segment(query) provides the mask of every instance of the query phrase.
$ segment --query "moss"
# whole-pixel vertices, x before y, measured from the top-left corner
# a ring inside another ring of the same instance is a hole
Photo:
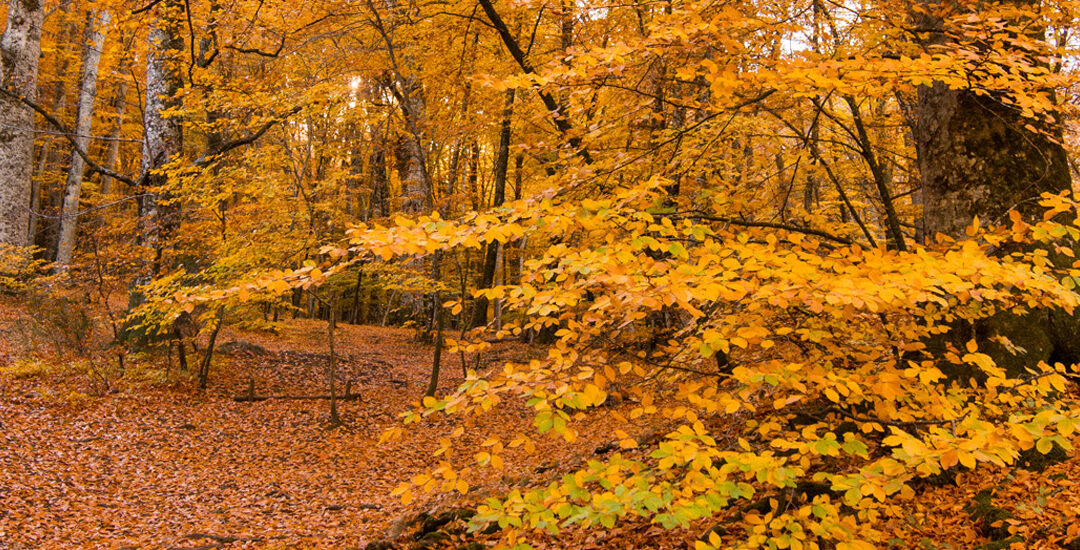
[[[1010,549],[1012,544],[1025,542],[1023,538],[1019,536],[1013,536],[1008,538],[983,544],[973,548],[973,550],[1005,550]]]
[[[1070,458],[1069,452],[1055,442],[1049,453],[1043,454],[1034,447],[1020,453],[1017,463],[1018,466],[1026,470],[1037,472],[1041,472],[1051,466],[1065,461]]]
[[[451,539],[450,535],[441,531],[434,531],[424,535],[422,538],[420,538],[414,548],[419,549],[430,549],[435,548],[445,543]]]
[[[1013,514],[1008,510],[992,505],[993,491],[990,489],[984,489],[977,494],[965,508],[971,519],[978,524],[981,532],[984,536],[992,540],[1000,540],[1008,538],[1010,534],[1008,530],[1007,520],[1014,518]]]

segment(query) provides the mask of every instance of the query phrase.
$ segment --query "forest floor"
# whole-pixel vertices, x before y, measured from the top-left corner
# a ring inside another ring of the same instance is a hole
[[[613,439],[602,412],[581,426],[581,437],[573,443],[539,437],[535,455],[508,452],[504,469],[474,469],[468,495],[423,494],[406,508],[391,492],[401,483],[437,463],[438,440],[463,425],[462,447],[475,449],[493,433],[507,439],[532,431],[532,415],[521,404],[506,403],[485,415],[467,418],[432,418],[406,429],[403,436],[378,445],[379,435],[423,394],[430,371],[432,347],[416,343],[413,330],[342,325],[338,334],[339,373],[363,399],[339,403],[344,427],[330,427],[327,400],[234,401],[254,379],[256,394],[310,395],[327,393],[325,322],[290,320],[275,334],[224,329],[217,342],[248,342],[266,350],[217,355],[208,390],[199,391],[190,376],[164,375],[165,356],[134,358],[110,392],[91,393],[92,379],[81,369],[58,367],[62,362],[42,349],[43,360],[26,361],[27,343],[18,336],[26,314],[0,302],[0,550],[46,548],[361,548],[422,511],[445,510],[505,493],[512,486],[544,483],[596,456],[596,450]],[[1015,517],[1014,531],[1026,536],[1025,548],[1062,548],[1066,538],[1080,534],[1080,459],[1075,457],[1038,476],[1019,470],[982,469],[976,474],[960,474],[957,485],[929,488],[897,508],[890,539],[881,541],[881,548],[970,548],[986,540],[963,509],[980,489],[996,486],[995,504],[1007,507]],[[606,532],[565,531],[559,538],[541,537],[539,548],[687,548],[708,525],[670,532],[641,521],[624,523]],[[481,368],[498,368],[504,360],[536,352],[520,345],[504,345],[483,355]],[[458,356],[445,356],[440,392],[450,391],[463,380]],[[631,436],[663,432],[653,425]]]

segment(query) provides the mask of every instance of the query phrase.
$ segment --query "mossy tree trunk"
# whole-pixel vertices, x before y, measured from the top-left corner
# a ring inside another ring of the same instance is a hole
[[[1062,122],[1052,117],[1037,119],[1024,116],[1002,92],[978,94],[971,89],[952,89],[940,82],[919,88],[916,110],[915,139],[924,206],[920,232],[932,243],[938,233],[961,240],[977,215],[983,224],[1007,223],[1007,213],[1014,209],[1030,222],[1043,219],[1038,200],[1043,193],[1058,193],[1072,189],[1066,153],[1060,142]],[[1070,364],[1080,360],[1080,322],[1061,311],[1042,311],[1036,312],[1003,312],[955,334],[957,340],[967,340],[973,335],[1010,374],[1020,374],[1041,360]],[[957,2],[931,5],[924,0],[922,8],[927,11],[915,18],[919,29],[926,33],[924,45],[931,51],[948,52],[959,48],[946,26],[949,9],[954,15],[965,9]],[[1028,348],[1028,353],[1014,356],[989,339],[995,335],[1004,335],[1017,345]],[[1037,2],[1022,0],[1012,2],[1019,8],[1036,8]]]

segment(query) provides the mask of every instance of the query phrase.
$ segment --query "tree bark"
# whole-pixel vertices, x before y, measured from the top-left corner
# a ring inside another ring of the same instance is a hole
[[[83,36],[83,56],[76,113],[75,146],[87,152],[91,134],[94,103],[97,93],[98,68],[105,39],[105,29],[112,16],[106,9],[98,12],[91,11],[87,13],[86,25]],[[71,155],[70,166],[66,182],[57,248],[56,263],[61,268],[67,267],[71,262],[75,241],[78,218],[79,202],[85,168],[83,158],[74,150]]]
[[[129,85],[127,79],[123,78],[118,82],[112,104],[114,111],[115,120],[108,136],[108,146],[105,164],[106,168],[116,171],[118,167],[122,126],[127,105],[126,98]],[[101,189],[102,195],[110,195],[113,191],[112,187],[114,180],[111,176],[103,175]]]
[[[1009,106],[999,94],[979,95],[968,89],[951,89],[941,82],[919,88],[916,108],[915,141],[923,195],[922,232],[929,241],[939,234],[959,239],[976,216],[989,223],[1003,223],[1008,210],[1015,209],[1028,221],[1041,221],[1043,209],[1037,204],[1040,194],[1072,190],[1066,152],[1060,142],[1062,131],[1060,120],[1025,118],[1018,109]],[[1014,376],[1024,375],[1026,367],[1042,361],[1072,364],[1080,361],[1080,322],[1062,310],[1043,310],[1020,315],[1004,312],[976,322],[973,327],[958,328],[929,346],[932,351],[943,351],[945,341],[962,342],[974,333],[980,344],[1006,372]],[[926,45],[930,50],[948,49],[954,46],[944,29],[944,20],[938,16],[924,15],[916,18],[919,27],[928,31]],[[1016,356],[994,341],[994,335],[1004,336],[1027,352]],[[1033,7],[1035,2],[1022,0],[1013,3],[1019,7]],[[958,372],[950,376],[966,378],[972,373]]]
[[[34,136],[34,113],[15,97],[0,93],[0,243],[22,246],[29,244],[28,235]],[[44,16],[44,4],[42,0],[10,0],[6,28],[0,39],[0,84],[7,92],[33,100],[36,94],[38,63],[41,52],[41,29]]]
[[[138,202],[139,227],[138,242],[145,249],[143,263],[134,282],[136,288],[149,283],[160,269],[163,241],[169,234],[169,228],[175,224],[173,207],[163,204],[161,193],[169,179],[163,170],[180,152],[182,133],[179,119],[166,117],[163,113],[178,106],[177,92],[182,87],[182,79],[177,62],[183,53],[184,41],[178,29],[178,14],[183,13],[183,4],[178,0],[168,0],[158,7],[159,11],[149,35],[149,51],[147,59],[146,100],[144,115],[145,130],[142,157],[141,195]],[[132,306],[139,305],[143,299],[138,291],[132,293]]]
[[[919,87],[916,111],[917,121],[915,131],[917,158],[924,196],[923,232],[929,240],[939,233],[956,238],[962,237],[976,215],[986,222],[1002,222],[1008,210],[1015,208],[1029,220],[1042,216],[1036,200],[1043,192],[1057,193],[1072,188],[1065,149],[1053,136],[1061,136],[1060,121],[1040,121],[1023,117],[1018,110],[1003,103],[998,95],[981,95],[969,90],[951,89],[941,82]],[[942,19],[923,15],[919,27],[930,30],[925,44],[931,48],[950,48]],[[1033,4],[1022,0],[1018,5]]]

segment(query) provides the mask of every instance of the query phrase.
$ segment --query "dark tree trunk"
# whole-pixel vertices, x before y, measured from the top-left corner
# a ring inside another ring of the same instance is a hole
[[[493,196],[492,207],[499,207],[504,201],[509,162],[509,144],[511,137],[511,119],[513,111],[514,89],[506,91],[506,101],[501,124],[499,141],[494,168]],[[496,242],[489,242],[486,246],[486,254],[479,289],[490,289],[494,281],[500,244]],[[487,313],[489,301],[486,297],[478,297],[474,304],[472,326],[484,326],[487,322]]]
[[[950,89],[941,83],[919,88],[916,110],[915,140],[923,197],[922,233],[929,242],[939,233],[961,239],[977,215],[984,224],[1004,223],[1009,210],[1015,209],[1028,221],[1042,220],[1042,211],[1037,202],[1042,193],[1058,193],[1071,189],[1071,180],[1065,151],[1059,139],[1063,132],[1059,120],[1037,120],[1025,117],[999,94],[979,95],[969,90]],[[944,338],[961,342],[975,335],[983,348],[1011,375],[1021,375],[1040,360],[1070,364],[1080,361],[1080,323],[1062,310],[1041,310],[1021,315],[1002,312]],[[926,16],[916,18],[919,27],[929,31],[926,42],[930,49],[949,49],[954,45],[947,37],[942,19]],[[997,334],[1028,351],[1015,356],[991,339]],[[930,350],[944,349],[943,342],[931,342]],[[1033,2],[1014,2],[1023,8]],[[952,373],[965,378],[968,373]]]
[[[1019,110],[1002,102],[1003,97],[996,95],[979,95],[969,90],[950,89],[942,82],[920,87],[917,100],[915,138],[924,199],[923,232],[930,241],[938,232],[956,238],[961,237],[976,215],[987,223],[1002,222],[1009,209],[1016,209],[1028,219],[1042,219],[1037,200],[1043,192],[1058,193],[1072,188],[1065,150],[1057,139],[1062,129],[1059,121],[1040,121],[1022,116]],[[942,19],[922,15],[919,19],[919,27],[930,30],[926,41],[929,48],[950,48]],[[1022,5],[1033,2],[1016,2]]]

